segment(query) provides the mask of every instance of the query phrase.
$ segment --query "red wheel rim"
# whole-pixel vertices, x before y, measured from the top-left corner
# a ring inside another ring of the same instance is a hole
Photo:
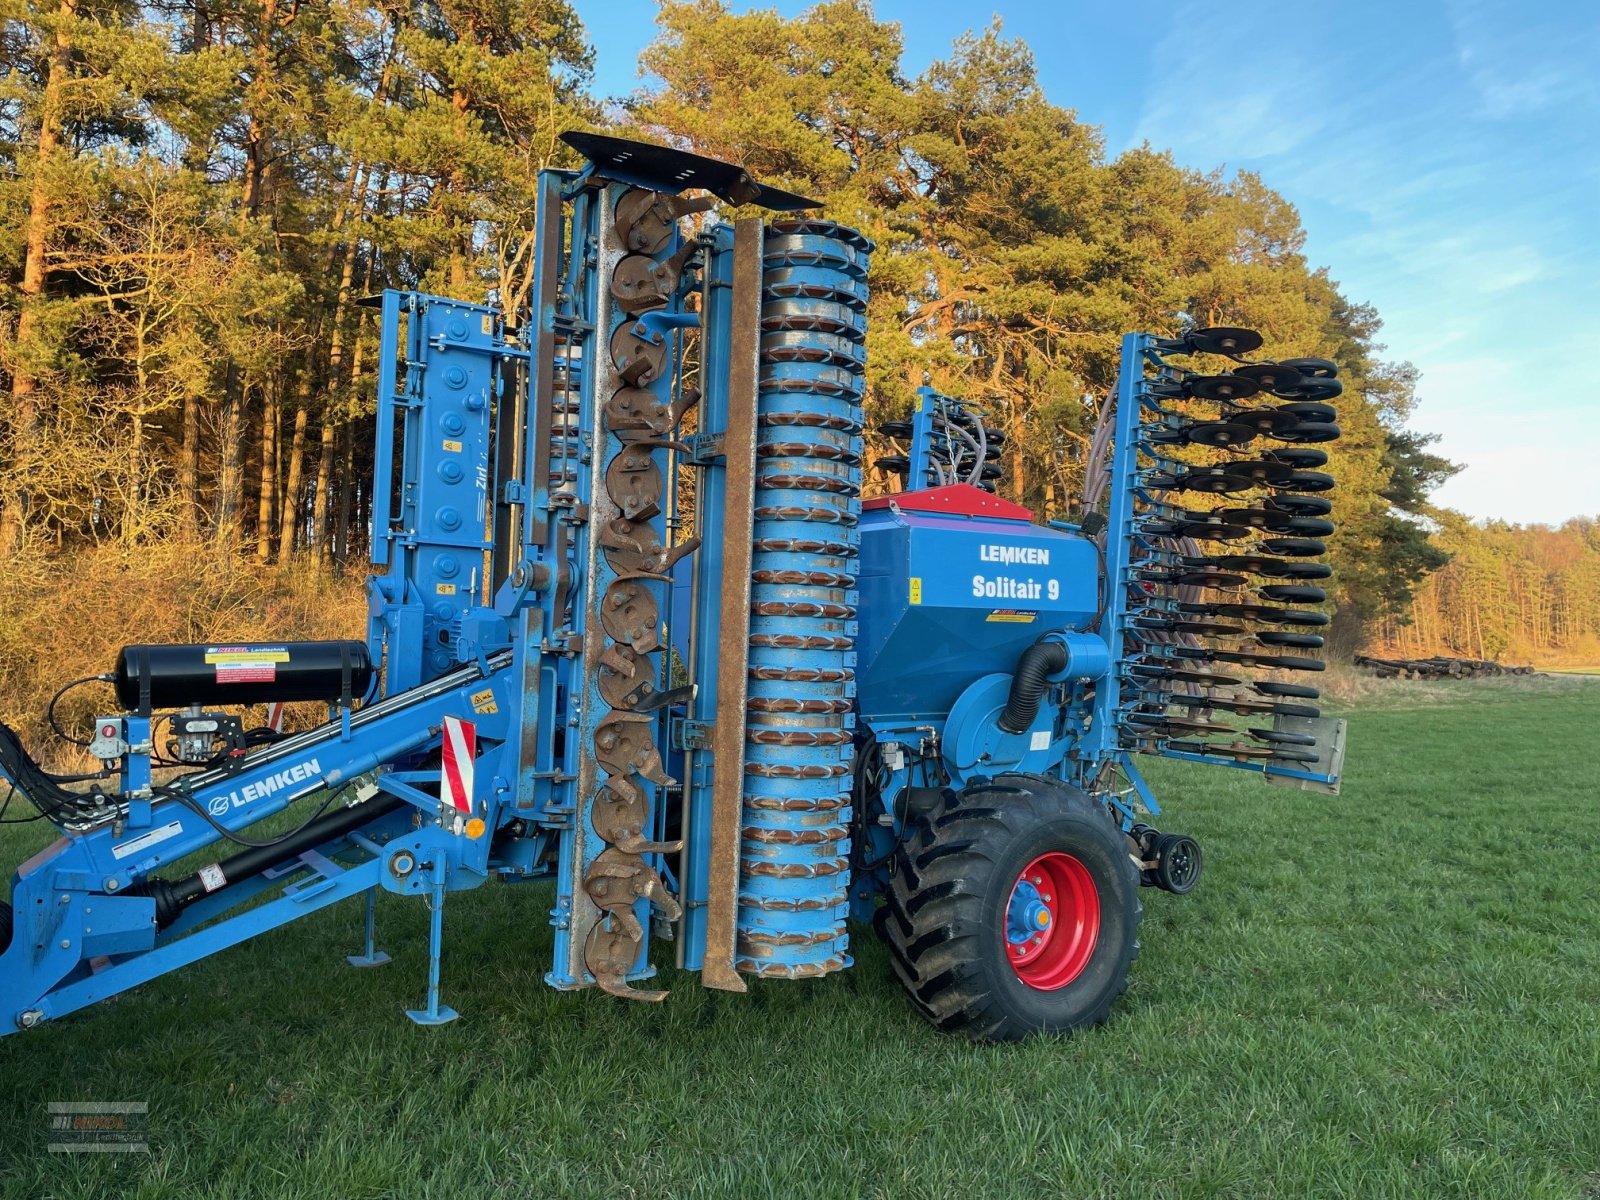
[[[1100,923],[1099,892],[1089,871],[1077,857],[1060,851],[1039,855],[1021,872],[1014,883],[1002,921],[1006,957],[1020,980],[1036,990],[1053,991],[1069,985],[1086,967],[1097,945]]]

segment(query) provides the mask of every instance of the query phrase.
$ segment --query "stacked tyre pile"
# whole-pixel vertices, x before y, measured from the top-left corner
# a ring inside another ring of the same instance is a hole
[[[1317,687],[1254,674],[1319,673],[1327,614],[1307,606],[1323,603],[1331,570],[1321,559],[1335,524],[1328,518],[1333,477],[1321,470],[1329,456],[1320,446],[1341,436],[1333,401],[1343,392],[1335,362],[1320,358],[1252,359],[1263,339],[1251,329],[1211,328],[1156,342],[1149,358],[1157,370],[1143,381],[1140,451],[1154,464],[1141,476],[1148,501],[1137,516],[1136,532],[1151,549],[1134,563],[1127,631],[1137,646],[1128,671],[1138,700],[1124,715],[1131,748],[1159,749],[1204,757],[1299,766],[1317,761],[1314,736],[1273,727],[1277,717],[1319,717]],[[1206,355],[1230,359],[1228,370],[1196,369]]]

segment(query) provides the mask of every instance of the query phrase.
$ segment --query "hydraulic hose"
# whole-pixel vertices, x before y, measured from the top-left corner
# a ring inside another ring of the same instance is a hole
[[[1064,670],[1070,661],[1067,647],[1059,641],[1052,639],[1035,643],[1023,651],[1017,663],[1006,705],[996,723],[1006,733],[1017,734],[1025,732],[1036,717],[1051,675]]]

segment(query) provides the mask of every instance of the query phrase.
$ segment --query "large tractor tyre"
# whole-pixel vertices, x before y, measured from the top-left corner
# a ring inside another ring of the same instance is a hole
[[[1041,1032],[1061,1033],[1106,1022],[1112,1002],[1126,990],[1130,965],[1138,953],[1139,879],[1126,838],[1103,807],[1078,789],[1043,776],[1007,774],[947,798],[915,819],[894,859],[890,887],[875,924],[890,950],[894,969],[918,1010],[936,1027],[984,1041],[1008,1041]]]
[[[4,954],[9,947],[13,939],[13,910],[11,904],[4,902],[0,902],[0,954]]]

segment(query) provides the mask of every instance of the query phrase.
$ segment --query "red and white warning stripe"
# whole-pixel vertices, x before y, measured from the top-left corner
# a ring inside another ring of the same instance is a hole
[[[475,724],[456,717],[444,716],[443,721],[442,773],[442,797],[446,805],[466,814],[472,813],[476,737]]]

